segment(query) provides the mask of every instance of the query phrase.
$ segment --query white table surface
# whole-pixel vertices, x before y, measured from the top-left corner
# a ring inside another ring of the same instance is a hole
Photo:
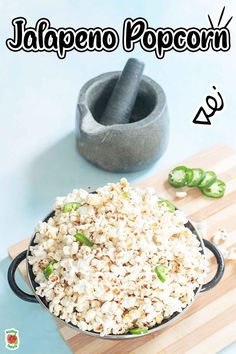
[[[234,19],[230,24],[232,47],[228,53],[180,53],[168,52],[164,60],[157,60],[154,53],[146,53],[137,46],[133,53],[125,53],[120,46],[115,52],[86,53],[70,52],[64,60],[59,60],[54,53],[12,53],[5,47],[5,40],[13,35],[11,21],[14,17],[23,16],[27,18],[29,24],[33,26],[39,17],[47,17],[55,27],[66,26],[78,27],[113,26],[121,33],[123,20],[127,17],[145,17],[152,27],[201,27],[208,26],[207,13],[216,23],[224,5],[226,5],[225,16],[223,22],[236,13],[236,3],[232,1],[193,0],[105,1],[57,0],[34,2],[27,0],[20,1],[15,0],[7,1],[0,0],[0,120],[1,124],[0,153],[1,170],[0,177],[1,214],[0,234],[0,352],[4,351],[3,329],[13,327],[20,329],[21,341],[20,353],[50,353],[56,348],[56,353],[65,353],[69,351],[58,334],[54,323],[48,314],[36,305],[24,303],[11,293],[6,282],[6,270],[9,263],[7,256],[7,247],[30,235],[37,221],[43,217],[52,207],[53,199],[58,195],[63,195],[76,187],[93,188],[118,179],[122,176],[116,173],[108,173],[93,166],[79,156],[75,149],[74,132],[76,99],[80,88],[87,80],[103,72],[121,69],[129,56],[141,58],[146,64],[145,73],[161,84],[166,93],[171,121],[171,132],[169,146],[164,156],[152,167],[144,171],[124,175],[132,182],[142,180],[148,176],[220,141],[227,143],[236,148],[236,130],[235,67],[236,57],[235,42],[236,28]],[[192,124],[192,120],[199,106],[203,104],[206,96],[212,93],[212,84],[217,86],[224,98],[226,108],[214,116],[212,126],[199,126]],[[236,352],[236,344],[224,350],[224,354]]]

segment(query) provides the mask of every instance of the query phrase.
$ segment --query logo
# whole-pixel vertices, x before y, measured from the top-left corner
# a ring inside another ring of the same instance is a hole
[[[19,348],[20,342],[19,335],[19,331],[13,328],[9,329],[6,329],[5,332],[5,347],[10,350],[15,350]]]

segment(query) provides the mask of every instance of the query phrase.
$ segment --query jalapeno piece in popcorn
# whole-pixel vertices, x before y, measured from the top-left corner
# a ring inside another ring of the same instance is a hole
[[[78,241],[80,243],[85,245],[91,247],[93,246],[93,242],[88,239],[83,233],[78,233],[75,235],[76,241]]]
[[[123,191],[122,196],[124,199],[128,199],[129,197],[129,193],[128,192],[124,192]]]
[[[140,328],[135,328],[129,329],[129,333],[134,334],[138,334],[136,335],[148,333],[148,328],[146,327],[138,327]]]
[[[43,272],[46,279],[50,278],[49,277],[53,272],[53,264],[51,263],[50,262],[46,268],[45,268]]]
[[[167,278],[168,272],[168,268],[166,266],[162,265],[159,265],[154,268],[156,269],[154,269],[157,275],[157,276],[161,282],[165,282]]]
[[[166,200],[163,199],[163,200],[158,201],[158,206],[160,206],[165,205],[168,209],[171,213],[172,212],[175,211],[175,207],[170,201]]]
[[[80,208],[81,206],[82,205],[78,202],[69,202],[65,204],[64,205],[62,209],[62,212],[69,212],[74,211]]]

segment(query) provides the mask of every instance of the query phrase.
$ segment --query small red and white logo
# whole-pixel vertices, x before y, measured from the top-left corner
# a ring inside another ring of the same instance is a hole
[[[9,350],[14,350],[18,349],[20,344],[19,331],[14,328],[10,328],[12,329],[6,329],[5,332],[5,347]]]

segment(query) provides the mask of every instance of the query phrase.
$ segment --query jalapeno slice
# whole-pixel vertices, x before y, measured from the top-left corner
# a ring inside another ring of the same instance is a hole
[[[206,174],[204,178],[198,185],[198,186],[200,189],[209,187],[210,186],[217,180],[217,177],[214,171],[206,171]]]
[[[158,201],[158,206],[160,206],[165,205],[168,209],[171,213],[172,212],[175,211],[175,207],[170,201],[166,200],[163,199],[163,200]]]
[[[132,334],[143,334],[148,333],[148,328],[146,327],[141,327],[139,328],[135,328],[129,329],[129,332]]]
[[[64,205],[62,209],[62,212],[70,212],[76,210],[81,207],[81,204],[78,202],[69,202],[65,204]]]
[[[201,183],[204,178],[205,178],[206,174],[204,170],[200,168],[194,168],[192,169],[193,175],[192,181],[188,182],[188,187],[196,187]]]
[[[168,272],[168,268],[166,266],[162,265],[159,265],[154,268],[156,269],[154,269],[158,277],[161,282],[165,282],[167,278]]]
[[[76,241],[78,241],[78,242],[87,246],[91,247],[93,246],[93,242],[88,239],[83,233],[78,233],[76,234],[75,235]]]
[[[221,180],[216,180],[213,184],[208,187],[204,188],[201,189],[201,191],[205,196],[213,198],[220,198],[224,196],[225,190],[226,187],[224,182]]]
[[[189,182],[190,184],[193,178],[193,170],[189,168],[186,168],[186,174],[187,176],[186,181],[186,185],[189,185]]]
[[[45,268],[43,272],[46,279],[48,279],[51,274],[52,274],[54,269],[53,268],[53,264],[51,263],[50,262],[46,268]]]
[[[178,166],[176,167],[170,171],[168,178],[169,183],[174,187],[178,188],[181,187],[185,186],[190,179],[191,176],[190,175],[191,173],[187,170],[189,170],[187,167],[183,166]]]

